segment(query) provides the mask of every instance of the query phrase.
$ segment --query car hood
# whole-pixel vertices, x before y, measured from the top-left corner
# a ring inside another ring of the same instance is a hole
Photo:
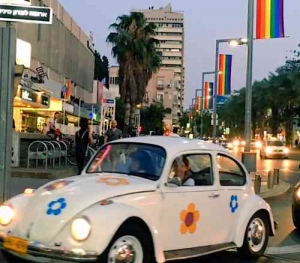
[[[54,181],[45,185],[37,190],[24,211],[20,216],[21,217],[16,232],[18,236],[40,242],[47,243],[73,218],[81,212],[91,206],[103,200],[119,196],[142,192],[155,191],[157,183],[146,179],[125,175],[102,174],[97,176],[91,175],[71,177],[63,180]]]

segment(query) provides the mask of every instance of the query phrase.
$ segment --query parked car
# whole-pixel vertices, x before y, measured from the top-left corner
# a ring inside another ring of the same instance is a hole
[[[284,142],[276,139],[270,139],[272,140],[268,140],[264,141],[260,150],[260,157],[263,158],[285,158],[287,159],[289,155],[289,149],[285,146]]]
[[[161,262],[184,258],[189,258],[235,248],[246,258],[258,258],[263,254],[267,246],[269,237],[275,235],[275,226],[270,206],[261,198],[254,193],[250,176],[243,164],[221,146],[200,140],[158,136],[154,141],[152,136],[120,139],[102,146],[94,157],[88,164],[81,175],[51,182],[36,190],[26,189],[23,194],[14,197],[0,206],[0,246],[7,261],[13,263],[26,259],[32,262],[48,259],[79,262],[118,262],[149,263],[154,261]]]

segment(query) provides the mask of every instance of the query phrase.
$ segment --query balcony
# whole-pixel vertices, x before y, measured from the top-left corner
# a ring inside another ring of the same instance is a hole
[[[157,46],[160,48],[169,49],[182,49],[183,47],[183,45],[179,43],[161,43]]]
[[[163,41],[181,41],[183,40],[183,36],[179,36],[175,35],[174,36],[170,35],[157,35],[154,37],[158,40]],[[182,49],[182,46],[181,47]]]
[[[179,28],[181,27],[158,27],[157,30],[157,32],[173,33],[182,33],[183,31],[183,27]]]

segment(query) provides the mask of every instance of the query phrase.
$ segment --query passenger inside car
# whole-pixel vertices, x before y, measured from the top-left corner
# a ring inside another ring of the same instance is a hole
[[[184,186],[195,186],[195,182],[193,178],[190,177],[188,173],[190,169],[190,166],[189,161],[186,156],[181,156],[183,157],[178,158],[174,161],[172,166],[174,173],[174,177],[178,177],[181,178],[183,187]]]

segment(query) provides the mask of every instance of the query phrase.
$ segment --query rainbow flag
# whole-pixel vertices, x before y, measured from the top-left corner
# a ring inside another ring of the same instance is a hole
[[[210,109],[212,108],[213,92],[213,83],[207,82],[205,82],[204,87],[204,109]]]
[[[70,100],[71,95],[71,91],[72,85],[71,80],[68,80],[65,85],[65,90],[64,95],[65,93],[65,98],[66,100]]]
[[[232,55],[219,54],[219,72],[218,91],[218,95],[222,95],[220,96],[226,95],[231,93],[231,83],[232,63]]]
[[[201,110],[201,102],[202,98],[199,96],[197,96],[196,106],[196,110],[200,112]]]
[[[257,19],[256,28],[256,39],[280,38],[283,38],[285,34],[284,31],[284,0],[257,0],[257,12],[256,21]]]

